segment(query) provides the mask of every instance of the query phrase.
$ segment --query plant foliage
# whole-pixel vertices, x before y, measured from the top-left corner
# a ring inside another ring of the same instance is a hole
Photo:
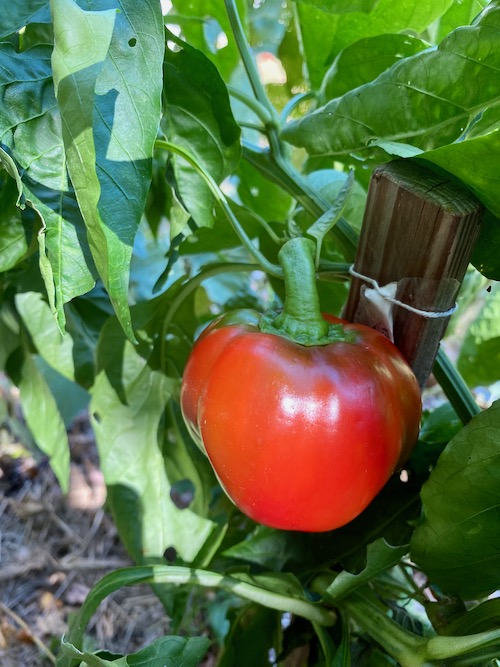
[[[373,168],[397,155],[450,173],[473,191],[487,209],[471,268],[458,299],[470,320],[455,316],[450,330],[459,346],[458,365],[471,389],[483,385],[492,396],[500,373],[497,289],[491,283],[500,278],[500,2],[496,0],[359,0],[350,4],[333,0],[237,0],[173,0],[162,6],[159,0],[29,0],[5,3],[0,18],[0,368],[20,389],[24,418],[39,451],[47,456],[64,492],[69,485],[69,452],[66,429],[79,411],[89,409],[108,493],[108,505],[122,540],[138,567],[110,573],[94,588],[59,649],[58,667],[82,665],[198,665],[209,649],[220,667],[269,664],[291,666],[424,664],[489,665],[500,655],[500,606],[486,598],[500,588],[499,559],[500,410],[494,403],[463,428],[449,402],[425,412],[420,440],[402,479],[395,477],[361,516],[339,530],[313,535],[272,530],[255,524],[239,513],[222,492],[207,461],[188,434],[179,411],[180,378],[195,337],[214,315],[240,307],[264,309],[284,298],[276,254],[286,238],[305,232],[316,239],[320,299],[324,310],[338,315],[345,300],[368,183]],[[85,650],[85,627],[99,603],[115,589],[140,582],[150,583],[165,605],[174,633],[133,655],[119,656]],[[181,626],[188,590],[217,590],[201,598],[202,628]],[[173,564],[165,565],[164,552],[173,554]]]

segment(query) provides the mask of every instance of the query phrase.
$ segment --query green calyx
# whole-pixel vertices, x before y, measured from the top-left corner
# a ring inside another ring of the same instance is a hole
[[[284,309],[280,313],[270,312],[262,316],[259,326],[262,332],[281,336],[299,344],[306,346],[326,345],[332,342],[346,340],[347,336],[342,326],[337,324],[330,324],[322,317],[316,285],[316,276],[314,260],[315,256],[315,244],[312,240],[302,237],[296,237],[286,242],[279,252],[278,259],[283,270],[285,286],[285,298]]]

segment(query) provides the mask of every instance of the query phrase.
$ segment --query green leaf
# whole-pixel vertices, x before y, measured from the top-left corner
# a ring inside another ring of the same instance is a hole
[[[23,223],[20,209],[15,205],[18,198],[18,190],[14,181],[9,178],[4,184],[0,191],[0,209],[2,212],[2,221],[0,225],[0,272],[6,271],[14,267],[23,259],[27,252],[32,230],[26,229]]]
[[[244,206],[256,213],[267,221],[275,221],[284,222],[288,219],[294,204],[292,197],[266,178],[246,160],[245,160],[240,163],[237,173],[238,177],[237,192],[240,199]],[[246,214],[248,217],[248,209]]]
[[[61,641],[61,653],[64,657],[81,661],[81,663],[89,667],[111,667],[112,665],[124,667],[125,663],[121,658],[119,661],[108,661],[98,656],[94,653],[90,653],[86,651],[81,651],[63,638]]]
[[[124,543],[137,562],[144,562],[144,558],[162,556],[167,548],[173,546],[184,561],[192,561],[212,531],[213,523],[194,514],[190,509],[178,510],[169,496],[171,486],[166,473],[163,455],[158,440],[158,429],[166,403],[173,389],[172,380],[148,367],[131,344],[126,342],[121,357],[119,352],[111,367],[115,375],[121,372],[124,396],[120,399],[104,370],[99,373],[92,391],[91,408],[103,475],[108,489],[111,509]]]
[[[346,4],[345,0],[295,0],[295,2],[312,6],[322,11],[334,14],[343,14],[351,12],[359,12],[368,13],[372,12],[380,0],[354,0]]]
[[[165,110],[162,126],[168,140],[182,147],[195,157],[198,164],[219,183],[234,171],[240,158],[239,129],[232,115],[227,90],[216,68],[204,54],[184,43],[178,41],[175,49],[167,43],[164,68],[164,88]],[[178,192],[184,206],[190,213],[197,225],[201,227],[212,227],[214,222],[214,198],[207,184],[194,168],[178,156],[173,155],[172,159]]]
[[[55,45],[52,60],[56,93],[63,120],[63,133],[70,175],[85,222],[90,246],[97,268],[123,327],[133,341],[128,304],[128,279],[133,240],[144,208],[151,178],[152,152],[160,121],[161,71],[164,48],[163,24],[159,3],[137,3],[133,0],[121,0],[117,3],[106,0],[91,4],[94,11],[83,11],[71,0],[51,0],[54,23]]]
[[[239,559],[260,565],[268,569],[277,570],[281,570],[286,563],[293,558],[297,550],[294,544],[293,536],[283,531],[279,531],[263,526],[257,526],[255,530],[242,541],[225,550],[222,555],[225,557]]]
[[[136,653],[127,656],[127,666],[132,667],[138,666],[151,667],[197,667],[200,663],[205,655],[210,645],[210,639],[203,637],[195,637],[191,638],[171,636],[160,638],[147,647]]]
[[[217,488],[218,484],[208,459],[191,439],[185,425],[177,402],[170,401],[169,408],[171,423],[165,422],[171,428],[166,430],[163,451],[168,479],[172,485],[177,483],[188,482],[192,485],[193,498],[189,505],[190,510],[203,517],[207,517],[209,510],[209,505],[214,488]]]
[[[65,426],[53,396],[44,378],[37,365],[35,356],[26,354],[21,374],[20,392],[24,415],[29,428],[38,447],[49,457],[51,466],[64,493],[68,492],[70,464],[68,439]]]
[[[225,8],[224,3],[218,0],[172,0],[172,7],[175,14],[171,19],[168,14],[166,20],[167,24],[176,23],[182,27],[183,34],[188,42],[194,47],[203,51],[216,65],[224,79],[229,80],[231,74],[239,62],[240,58],[238,48],[232,36],[231,28]],[[247,11],[247,4],[245,0],[236,0],[238,13],[243,23],[245,23]]]
[[[325,600],[335,603],[347,596],[353,591],[366,584],[373,578],[397,564],[402,557],[406,554],[408,549],[407,545],[395,547],[390,545],[382,537],[369,545],[367,549],[366,564],[365,568],[358,574],[354,574],[345,570],[339,573],[330,585],[324,595]]]
[[[373,11],[366,14],[354,12],[326,17],[323,12],[313,7],[301,4],[297,7],[300,24],[301,39],[311,86],[314,90],[319,88],[328,67],[339,53],[348,46],[366,37],[412,31],[420,34],[445,12],[454,0],[436,0],[431,3],[418,0],[401,0],[396,4],[391,0],[379,0]]]
[[[460,26],[469,25],[473,20],[482,10],[488,4],[489,0],[461,0],[453,3],[445,14],[440,18],[438,26],[437,39],[439,41],[456,28]]]
[[[472,118],[484,108],[500,104],[500,52],[497,48],[500,30],[500,6],[494,1],[483,13],[475,26],[456,29],[435,49],[430,49],[398,62],[372,82],[347,93],[299,120],[292,122],[283,129],[283,137],[295,145],[303,147],[312,155],[341,155],[365,150],[378,140],[410,143],[426,151],[459,138]],[[475,84],[464,87],[460,84],[464,80]]]
[[[65,325],[63,305],[75,297],[90,290],[94,283],[92,259],[85,238],[84,226],[72,190],[68,185],[60,116],[52,87],[50,60],[52,47],[43,45],[18,54],[10,44],[4,42],[0,47],[0,93],[5,101],[0,114],[0,140],[4,147],[0,154],[3,167],[16,179],[20,197],[18,204],[23,208],[27,203],[38,213],[42,227],[38,237],[40,252],[40,265],[51,308],[62,331]],[[13,100],[31,100],[29,109]]]
[[[354,181],[354,171],[350,171],[339,193],[332,206],[307,229],[307,234],[316,239],[316,266],[319,265],[322,244],[325,237],[338,221],[343,212],[353,187]]]
[[[77,659],[83,661],[90,667],[181,667],[197,667],[210,646],[209,638],[199,637],[189,638],[173,636],[158,638],[153,643],[137,652],[110,661],[104,659],[96,654],[85,651],[81,651],[71,644],[63,639],[61,643],[61,651],[64,656],[70,659]]]
[[[496,128],[494,131],[484,136],[469,139],[420,154],[418,158],[431,162],[451,173],[468,186],[478,198],[496,217],[500,217],[500,177],[499,173],[500,161],[500,128]]]
[[[498,284],[494,284],[489,292],[485,293],[483,306],[478,316],[469,326],[461,348],[457,364],[459,370],[470,387],[487,386],[496,382],[500,376],[500,290]]]
[[[0,39],[8,36],[30,23],[36,21],[40,21],[42,16],[49,18],[50,14],[47,10],[48,0],[25,0],[21,3],[14,2],[4,3],[0,17]]]
[[[224,646],[221,657],[218,663],[218,667],[252,667],[269,664],[269,650],[279,647],[280,627],[280,616],[274,611],[251,604],[240,610],[232,621],[230,631],[224,642]]]
[[[498,588],[498,575],[500,564],[500,537],[497,529],[500,518],[499,486],[500,474],[500,453],[498,447],[500,435],[500,402],[473,419],[447,446],[421,492],[424,515],[411,540],[411,557],[425,572],[432,582],[449,593],[461,596],[465,599],[476,599],[490,594]]]
[[[487,278],[494,280],[500,280],[500,220],[494,216],[487,210],[483,216],[479,237],[471,257],[471,262],[477,270]]]
[[[345,613],[341,612],[342,626],[342,640],[337,650],[336,650],[334,659],[332,663],[332,667],[349,667],[352,665],[351,654],[351,640],[350,629],[348,619]]]
[[[323,80],[320,92],[321,104],[340,96],[359,86],[370,82],[396,62],[402,59],[413,55],[430,46],[421,40],[406,34],[384,34],[365,38],[350,45],[340,52],[330,67]]]
[[[49,306],[40,294],[35,292],[24,292],[16,295],[15,299],[16,307],[22,319],[32,338],[33,342],[39,353],[45,360],[49,364],[62,375],[71,380],[75,380],[75,374],[73,354],[73,341],[70,335],[62,335],[53,317]]]

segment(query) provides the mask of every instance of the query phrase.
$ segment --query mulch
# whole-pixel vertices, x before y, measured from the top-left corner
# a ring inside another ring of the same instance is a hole
[[[105,486],[99,467],[94,439],[86,414],[76,420],[69,433],[71,450],[71,478],[69,494],[63,495],[45,457],[33,453],[6,428],[0,428],[0,665],[4,667],[39,666],[51,665],[61,636],[67,631],[69,618],[79,609],[90,589],[105,574],[117,568],[133,564],[120,542],[114,524],[105,509]],[[88,650],[103,648],[112,652],[123,653],[134,652],[168,632],[168,621],[163,607],[149,587],[138,586],[120,590],[106,598],[88,626]]]

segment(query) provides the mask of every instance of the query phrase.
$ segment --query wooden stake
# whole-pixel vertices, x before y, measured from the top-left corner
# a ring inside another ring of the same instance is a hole
[[[483,207],[470,192],[447,176],[439,175],[418,163],[407,160],[397,160],[376,169],[372,175],[362,229],[354,267],[357,272],[373,279],[381,286],[398,281],[396,299],[425,311],[446,311],[454,306],[457,293],[466,271],[479,230]],[[393,306],[393,340],[410,364],[423,389],[431,372],[440,342],[450,318],[429,319],[397,306]],[[362,286],[370,284],[358,278],[353,278],[344,315],[346,320],[372,325],[363,305]]]

